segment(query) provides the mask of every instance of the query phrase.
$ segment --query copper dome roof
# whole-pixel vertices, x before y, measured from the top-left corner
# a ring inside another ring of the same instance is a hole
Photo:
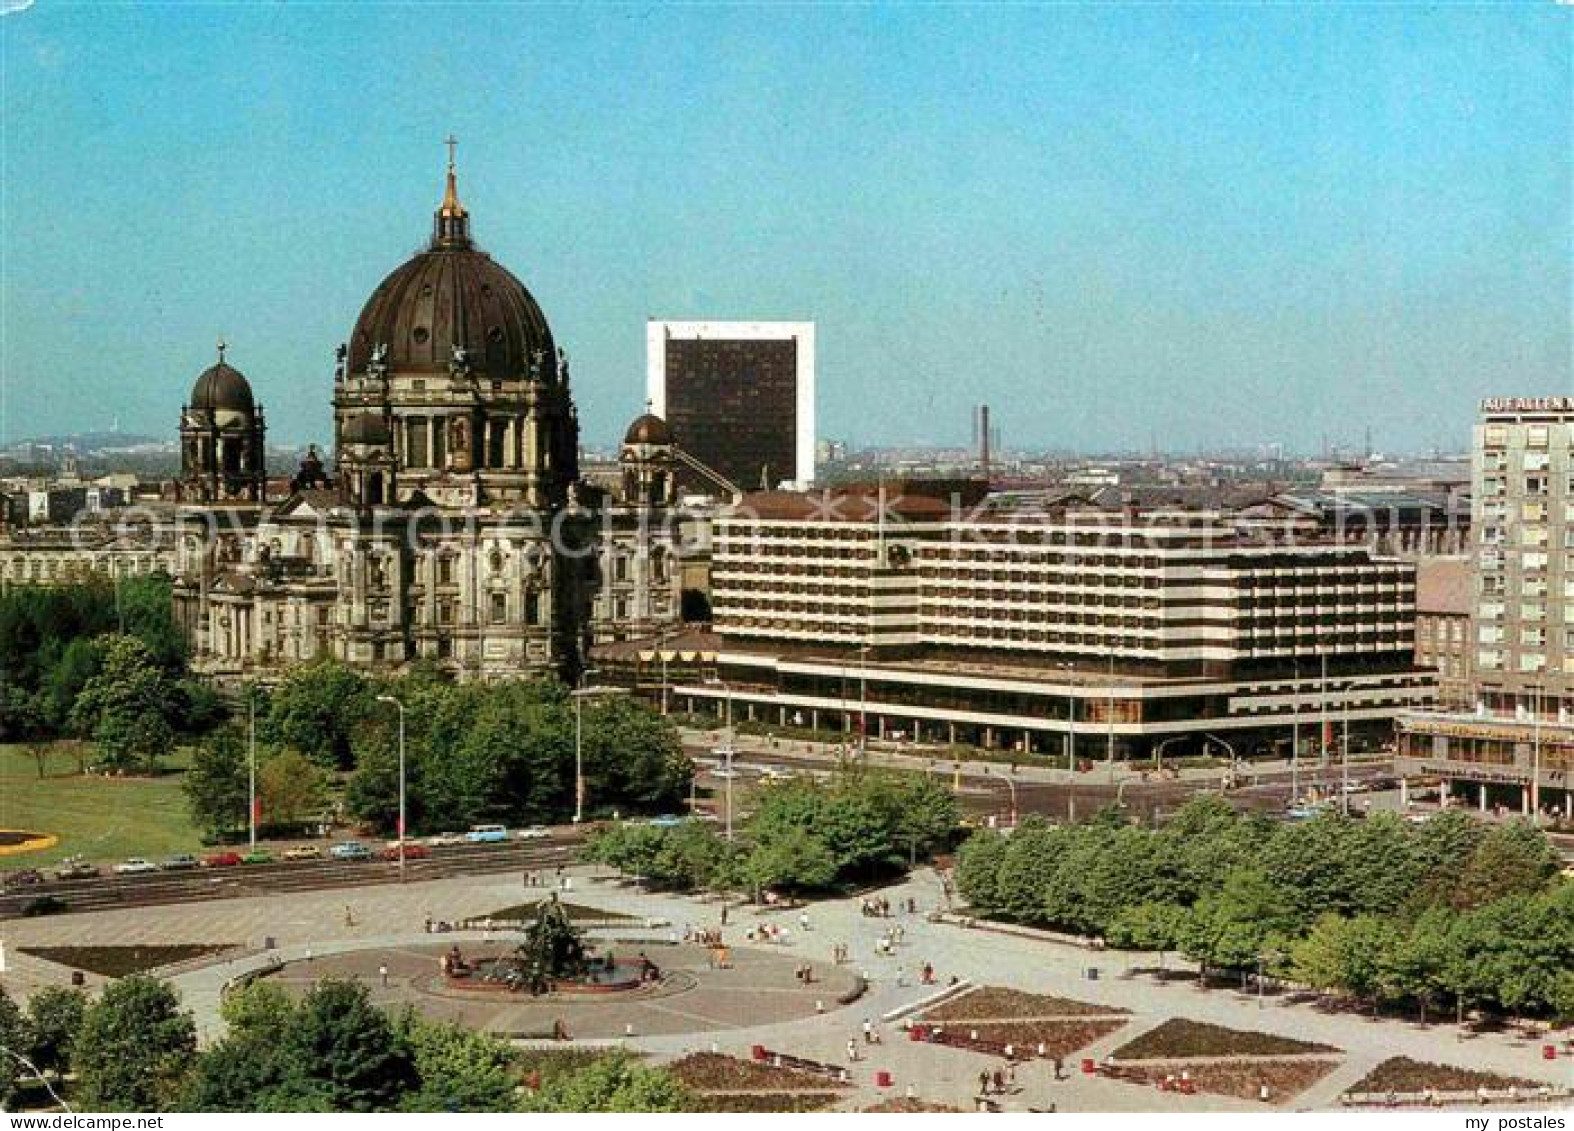
[[[193,387],[189,402],[190,409],[220,411],[225,410],[247,413],[254,412],[253,394],[248,381],[241,372],[221,360],[199,375]]]
[[[538,350],[543,371],[548,374],[556,363],[553,337],[542,311],[526,287],[511,273],[470,242],[468,214],[458,202],[453,167],[450,163],[446,196],[434,219],[434,234],[431,246],[388,275],[369,298],[357,321],[349,342],[349,368],[353,372],[364,370],[376,345],[387,344],[386,362],[391,372],[447,372],[456,346],[464,348],[474,374],[491,380],[527,377]]]
[[[635,420],[628,428],[623,443],[631,444],[670,445],[673,441],[671,429],[665,420],[655,414],[647,412]]]

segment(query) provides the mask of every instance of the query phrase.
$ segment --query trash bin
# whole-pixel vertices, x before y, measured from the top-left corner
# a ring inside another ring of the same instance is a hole
[[[83,971],[74,969],[71,973],[71,985],[75,987],[83,987],[85,984],[85,975]]]
[[[761,1063],[767,1059],[767,1051],[765,1046],[760,1044],[756,1044],[752,1046],[752,1059]]]
[[[880,1070],[876,1072],[875,1081],[876,1086],[882,1088],[887,1088],[892,1086],[892,1077],[890,1072],[886,1070]]]
[[[1545,1060],[1554,1060],[1558,1057],[1555,1044],[1544,1044],[1542,1047],[1542,1055]]]
[[[1095,1060],[1090,1057],[1084,1057],[1081,1061],[1081,1071],[1085,1074],[1091,1075],[1096,1074],[1097,1068]]]
[[[923,1025],[914,1024],[909,1031],[910,1040],[916,1042],[922,1042],[926,1040],[927,1034],[927,1027]]]
[[[276,938],[270,935],[265,937],[264,941],[263,948],[270,951],[276,949]]]
[[[1086,979],[1090,981],[1095,981],[1099,980],[1101,970],[1097,967],[1088,967],[1086,970]]]

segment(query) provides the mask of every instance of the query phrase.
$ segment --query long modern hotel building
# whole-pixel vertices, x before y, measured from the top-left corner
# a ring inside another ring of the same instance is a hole
[[[1193,753],[1208,745],[1220,753],[1287,752],[1298,734],[1303,752],[1335,753],[1347,736],[1362,746],[1390,737],[1396,713],[1432,701],[1436,676],[1413,663],[1415,568],[1345,543],[1294,544],[1211,513],[1085,510],[1015,511],[966,491],[896,484],[811,494],[765,493],[749,496],[715,520],[712,573],[716,680],[672,687],[682,705],[719,712],[725,699],[742,715],[770,723],[937,743],[959,742],[1083,759]]]

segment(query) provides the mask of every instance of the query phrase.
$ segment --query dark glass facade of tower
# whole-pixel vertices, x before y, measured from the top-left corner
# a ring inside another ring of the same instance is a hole
[[[794,340],[669,338],[665,343],[666,418],[681,448],[746,491],[768,488],[796,477],[798,341]]]

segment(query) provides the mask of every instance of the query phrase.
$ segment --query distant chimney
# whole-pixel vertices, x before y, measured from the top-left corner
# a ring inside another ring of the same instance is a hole
[[[979,459],[982,477],[987,481],[991,474],[991,438],[989,408],[987,404],[979,406],[978,418]]]

